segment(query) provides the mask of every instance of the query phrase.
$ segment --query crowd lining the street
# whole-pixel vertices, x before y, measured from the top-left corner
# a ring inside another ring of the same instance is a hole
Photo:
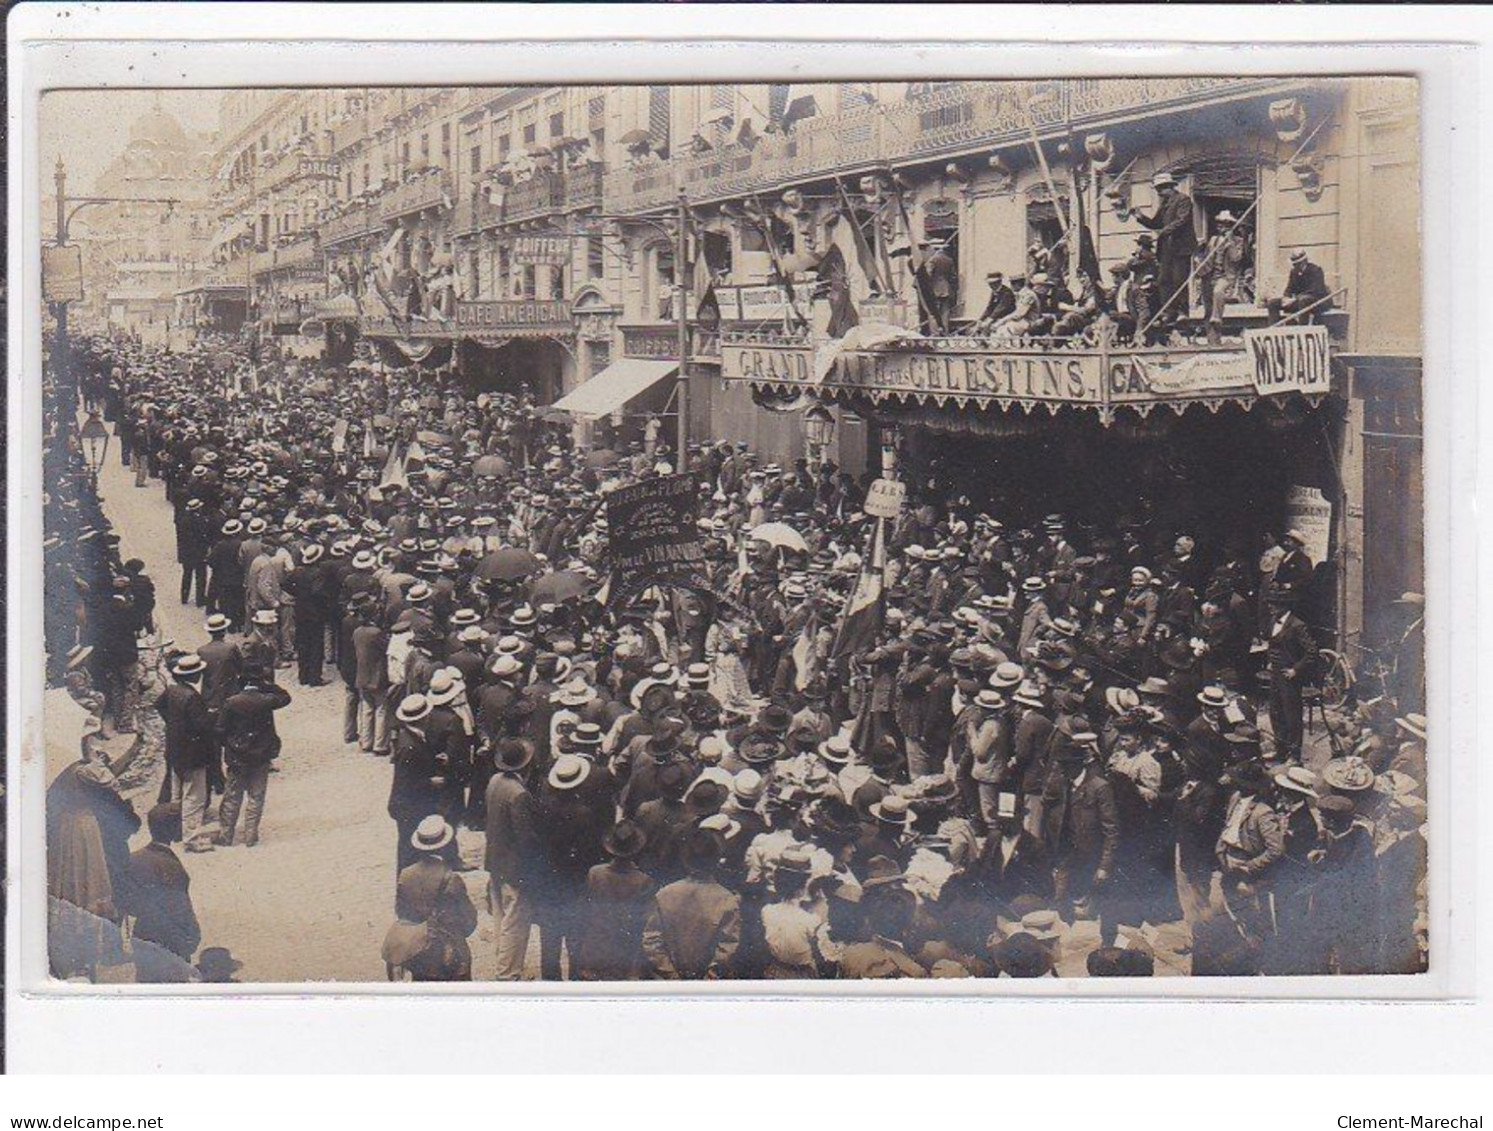
[[[204,952],[189,893],[190,853],[246,849],[276,835],[271,771],[283,745],[275,718],[300,688],[341,682],[347,746],[389,762],[393,920],[381,958],[390,979],[470,979],[477,900],[490,906],[500,981],[532,976],[535,926],[539,977],[577,980],[1049,976],[1081,944],[1091,976],[1414,972],[1424,969],[1425,716],[1415,647],[1387,686],[1306,732],[1319,644],[1299,608],[1315,571],[1298,532],[1252,532],[1262,552],[1249,558],[1141,508],[1104,526],[1026,507],[1003,512],[915,477],[891,531],[880,617],[862,639],[842,616],[869,563],[866,485],[829,464],[765,465],[741,442],[692,446],[706,567],[700,584],[612,602],[605,497],[617,487],[675,471],[657,428],[615,449],[581,447],[524,394],[471,394],[453,375],[378,366],[255,366],[226,340],[182,354],[98,338],[74,353],[83,407],[107,420],[140,490],[162,485],[175,514],[180,578],[147,578],[142,561],[122,561],[79,449],[68,395],[47,419],[47,632],[50,676],[91,712],[80,759],[50,788],[48,817],[53,973],[83,977],[121,956],[127,926],[140,981],[222,980],[233,973],[227,952]],[[139,821],[104,745],[111,731],[139,734],[127,760],[161,774],[147,848],[128,850]],[[194,649],[159,642],[156,586],[201,609],[208,642]],[[473,891],[462,840],[482,840],[486,885]]]

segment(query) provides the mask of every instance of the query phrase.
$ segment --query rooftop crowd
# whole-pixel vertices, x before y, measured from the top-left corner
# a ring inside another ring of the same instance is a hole
[[[831,465],[769,465],[732,440],[692,446],[706,574],[691,591],[643,587],[639,598],[612,603],[606,496],[617,487],[675,471],[656,430],[614,449],[584,448],[523,395],[471,394],[453,376],[380,366],[252,368],[231,345],[175,353],[98,339],[78,354],[84,404],[109,422],[141,490],[162,486],[175,514],[180,578],[143,577],[143,562],[122,562],[62,412],[48,422],[48,672],[93,713],[81,760],[52,789],[53,910],[74,941],[53,957],[65,975],[92,967],[110,923],[162,948],[141,980],[188,978],[200,936],[186,891],[190,856],[276,836],[271,765],[298,737],[285,712],[301,687],[341,683],[344,742],[389,764],[391,926],[380,958],[391,979],[467,980],[481,901],[493,914],[498,979],[674,979],[956,977],[1106,976],[1408,972],[1424,969],[1425,718],[1416,674],[1307,729],[1319,644],[1298,608],[1315,572],[1299,531],[1268,537],[1250,558],[1144,513],[1104,526],[1056,513],[998,513],[918,479],[890,533],[881,613],[865,638],[847,632],[843,610],[871,567],[866,485]],[[147,815],[152,845],[128,852],[138,822],[102,746],[111,727],[159,749],[160,801]],[[160,599],[198,605],[209,642],[141,664]]]

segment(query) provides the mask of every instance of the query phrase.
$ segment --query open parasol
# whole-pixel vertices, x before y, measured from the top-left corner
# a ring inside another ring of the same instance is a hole
[[[511,470],[508,461],[498,454],[487,454],[476,459],[472,466],[473,474],[481,478],[497,478]]]
[[[481,580],[518,580],[536,572],[541,565],[533,553],[516,547],[505,547],[490,553],[479,563],[474,572],[474,576]]]
[[[582,574],[572,570],[560,570],[545,575],[534,582],[530,596],[533,603],[538,604],[547,602],[558,603],[583,596],[590,584]]]
[[[749,532],[749,538],[777,547],[799,552],[807,552],[808,547],[802,535],[793,528],[782,522],[769,522],[758,525]]]

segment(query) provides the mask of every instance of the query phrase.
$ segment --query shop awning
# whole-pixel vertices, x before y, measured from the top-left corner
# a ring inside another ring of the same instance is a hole
[[[660,382],[678,372],[678,362],[674,361],[629,358],[615,362],[550,407],[554,410],[567,412],[576,417],[590,420],[609,415],[652,388]]]

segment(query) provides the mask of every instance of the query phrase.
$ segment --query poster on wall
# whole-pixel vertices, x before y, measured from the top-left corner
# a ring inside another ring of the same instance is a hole
[[[1303,535],[1305,551],[1314,564],[1322,564],[1328,557],[1332,520],[1332,505],[1320,488],[1296,485],[1288,488],[1286,502],[1287,527],[1296,529]]]

